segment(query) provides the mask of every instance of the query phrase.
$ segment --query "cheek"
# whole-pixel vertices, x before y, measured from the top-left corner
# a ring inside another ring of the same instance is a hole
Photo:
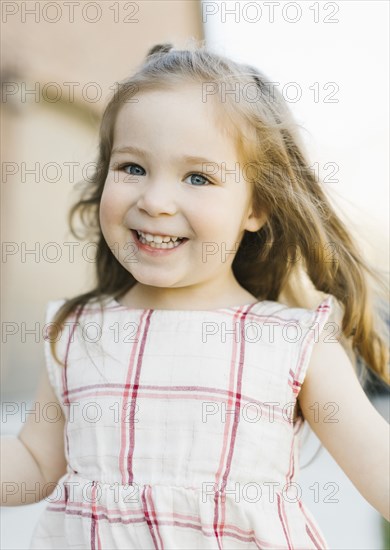
[[[107,194],[104,189],[101,199],[99,207],[99,213],[100,223],[103,229],[104,229],[104,227],[107,222],[107,218],[109,214],[110,210],[109,205],[109,198],[108,194]]]
[[[109,217],[109,218],[118,214],[122,205],[122,210],[124,205],[123,198],[119,197],[118,189],[115,189],[115,185],[111,182],[107,181],[104,186],[102,196],[100,202],[100,215],[104,217]]]
[[[104,188],[101,199],[99,209],[99,216],[100,222],[103,232],[111,227],[109,225],[120,222],[123,215],[123,201],[119,200],[117,194],[113,192],[113,187],[107,184]]]

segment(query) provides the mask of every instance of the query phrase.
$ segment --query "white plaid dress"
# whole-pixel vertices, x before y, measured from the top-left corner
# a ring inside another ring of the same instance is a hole
[[[34,533],[30,549],[158,549],[311,550],[329,548],[320,529],[300,498],[298,482],[300,435],[304,423],[301,416],[293,423],[294,406],[307,369],[312,349],[333,308],[333,297],[328,294],[316,310],[288,307],[278,302],[264,301],[249,305],[211,310],[172,310],[130,309],[107,297],[102,312],[97,304],[91,304],[78,316],[71,317],[57,338],[57,352],[65,367],[54,361],[47,339],[44,344],[49,378],[66,417],[64,440],[68,468],[51,496]],[[63,300],[48,303],[46,323],[50,323]]]

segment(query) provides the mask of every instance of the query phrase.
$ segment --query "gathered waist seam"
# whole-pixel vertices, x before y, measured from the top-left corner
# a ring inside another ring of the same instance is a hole
[[[119,487],[126,491],[130,487],[159,487],[197,491],[206,491],[210,492],[221,493],[222,489],[213,481],[205,481],[203,486],[192,486],[156,483],[140,483],[135,481],[126,485],[118,481],[106,481],[84,477],[83,475],[73,471],[65,474],[59,481],[64,484],[69,483],[67,479],[74,477],[84,481],[92,486],[97,484],[102,487],[107,486],[108,488]],[[224,488],[224,493],[230,494],[234,494],[238,487],[246,490],[253,489],[257,486],[264,489],[269,488],[276,494],[283,495],[290,486],[298,485],[294,480],[282,483],[274,480],[270,481],[254,482],[242,482],[230,480],[228,486]],[[233,482],[234,487],[231,486]]]

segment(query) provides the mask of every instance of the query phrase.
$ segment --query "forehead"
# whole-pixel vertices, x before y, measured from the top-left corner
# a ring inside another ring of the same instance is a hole
[[[239,157],[234,124],[228,122],[228,117],[224,116],[225,109],[214,97],[205,97],[204,90],[202,83],[191,83],[158,89],[141,91],[121,106],[118,112],[114,128],[114,146],[124,146],[137,140],[137,145],[155,147],[160,150],[171,147],[183,149],[186,154],[192,154],[202,156],[210,156],[211,150],[221,159],[225,158]]]

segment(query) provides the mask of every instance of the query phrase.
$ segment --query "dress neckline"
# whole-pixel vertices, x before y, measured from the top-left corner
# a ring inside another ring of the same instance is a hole
[[[169,313],[197,313],[195,312],[203,313],[222,312],[227,310],[230,311],[236,311],[240,309],[246,309],[264,302],[260,301],[233,306],[228,306],[219,308],[209,309],[170,309],[148,308],[134,308],[121,304],[114,298],[110,297],[108,304],[114,307],[120,308],[124,310],[138,312],[151,311]]]

